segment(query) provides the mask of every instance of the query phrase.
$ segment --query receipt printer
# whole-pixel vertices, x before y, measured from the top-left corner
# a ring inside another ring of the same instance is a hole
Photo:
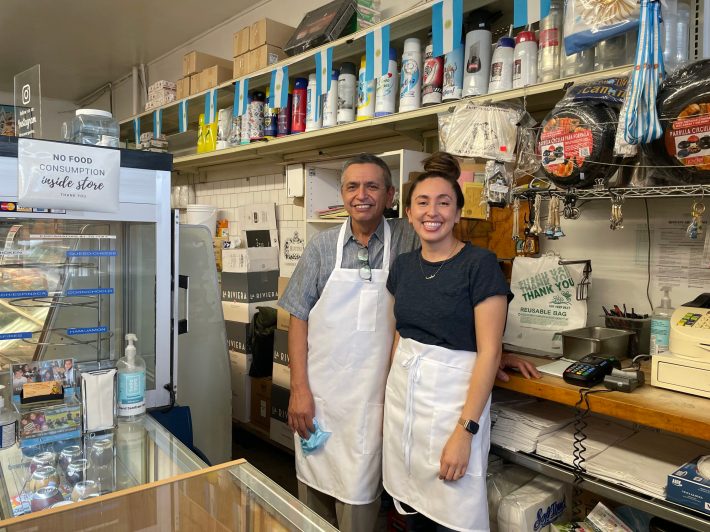
[[[652,385],[662,387],[706,397],[710,397],[710,294],[705,292],[692,301],[676,309],[671,317],[669,347],[669,352],[652,356]]]

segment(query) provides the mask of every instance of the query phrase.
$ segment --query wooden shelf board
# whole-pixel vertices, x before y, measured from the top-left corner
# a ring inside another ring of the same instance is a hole
[[[646,367],[646,384],[631,393],[613,392],[589,395],[589,402],[592,412],[602,414],[683,435],[710,441],[710,413],[708,399],[650,386],[650,369]],[[512,373],[509,382],[496,381],[496,386],[540,398],[571,406],[575,405],[579,400],[579,387],[564,382],[561,378],[545,375],[539,379],[526,379],[518,374]],[[520,355],[516,355],[539,366],[550,362],[549,360]],[[593,389],[605,389],[601,384]]]

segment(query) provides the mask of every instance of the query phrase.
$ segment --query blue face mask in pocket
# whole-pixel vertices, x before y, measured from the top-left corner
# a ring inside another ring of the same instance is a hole
[[[323,446],[330,436],[332,432],[326,432],[321,429],[316,419],[314,417],[313,422],[315,429],[311,434],[308,439],[300,438],[301,449],[305,455],[311,454]]]

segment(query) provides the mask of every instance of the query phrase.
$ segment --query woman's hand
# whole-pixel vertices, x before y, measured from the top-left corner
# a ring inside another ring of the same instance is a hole
[[[440,461],[440,465],[439,480],[455,481],[463,477],[467,469],[470,457],[471,449],[471,441],[474,436],[458,425],[449,438],[443,449]]]
[[[508,353],[503,353],[501,359],[500,366],[496,376],[496,378],[504,382],[508,382],[510,378],[503,369],[510,368],[518,369],[523,376],[527,379],[535,378],[536,379],[542,376],[534,364]]]

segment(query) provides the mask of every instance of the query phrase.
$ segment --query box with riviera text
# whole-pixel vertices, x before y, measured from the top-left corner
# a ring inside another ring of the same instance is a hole
[[[290,374],[288,348],[288,332],[277,329],[274,332],[273,363],[273,384],[290,390]]]
[[[279,273],[277,269],[270,271],[264,271],[240,273],[222,273],[221,280],[222,301],[248,303],[255,303],[277,299],[278,293],[278,281]]]

